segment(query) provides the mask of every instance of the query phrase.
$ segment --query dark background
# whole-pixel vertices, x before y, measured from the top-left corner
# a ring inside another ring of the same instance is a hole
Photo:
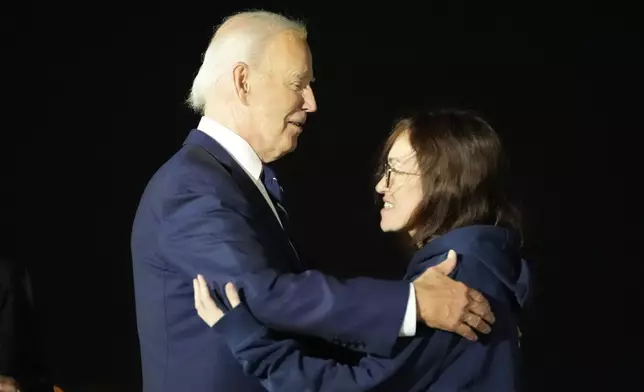
[[[524,327],[526,372],[531,390],[638,390],[641,369],[641,257],[635,253],[641,216],[634,190],[641,181],[638,143],[641,129],[642,43],[636,12],[612,2],[603,6],[535,3],[507,6],[436,1],[417,5],[399,3],[364,6],[318,2],[286,5],[254,3],[220,6],[184,3],[149,6],[90,3],[32,7],[27,24],[9,21],[18,39],[20,81],[29,83],[26,100],[13,101],[28,112],[6,131],[19,141],[5,144],[5,151],[15,151],[16,182],[7,187],[17,201],[4,203],[3,216],[10,218],[3,255],[30,268],[45,347],[44,361],[51,378],[67,391],[140,390],[140,368],[134,309],[129,237],[133,216],[142,191],[151,175],[179,146],[199,119],[184,102],[215,25],[232,12],[258,7],[299,17],[308,23],[316,80],[314,85],[319,111],[311,116],[296,152],[279,162],[280,177],[292,205],[290,213],[299,250],[316,267],[342,276],[363,275],[398,277],[406,262],[390,237],[379,234],[372,175],[379,147],[396,117],[414,106],[455,106],[479,111],[501,135],[512,163],[512,184],[523,205],[527,224],[528,253],[538,266],[540,289],[537,302]]]

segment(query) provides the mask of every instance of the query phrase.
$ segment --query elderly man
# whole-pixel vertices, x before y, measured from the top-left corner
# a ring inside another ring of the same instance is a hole
[[[147,185],[135,218],[132,236],[133,269],[145,391],[264,391],[259,381],[245,376],[225,344],[201,321],[194,310],[192,278],[201,273],[222,299],[223,284],[234,281],[253,314],[267,326],[296,338],[306,335],[364,352],[387,356],[398,336],[414,336],[417,320],[432,327],[456,332],[471,339],[475,339],[474,329],[487,334],[494,318],[482,295],[446,277],[455,260],[428,271],[412,284],[364,278],[341,281],[306,268],[289,241],[287,214],[280,202],[281,189],[268,164],[294,150],[308,115],[318,110],[312,89],[313,69],[304,26],[279,15],[266,12],[246,12],[228,18],[214,34],[193,85],[190,102],[203,116],[197,128],[189,134],[182,148],[162,166]]]

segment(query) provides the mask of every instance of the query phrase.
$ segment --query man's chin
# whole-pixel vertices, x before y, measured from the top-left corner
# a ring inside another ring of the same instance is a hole
[[[289,153],[294,151],[297,148],[298,142],[299,133],[295,133],[297,134],[292,134],[288,142],[289,145],[288,146],[285,150],[289,152]]]
[[[271,162],[280,159],[286,155],[287,155],[295,151],[297,146],[297,141],[293,141],[293,142],[288,144],[288,145],[281,148],[279,154],[277,154],[274,158],[270,160]]]

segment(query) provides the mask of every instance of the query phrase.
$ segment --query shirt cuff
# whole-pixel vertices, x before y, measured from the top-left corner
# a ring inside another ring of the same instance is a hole
[[[416,332],[417,316],[416,311],[417,313],[416,299],[414,286],[410,282],[410,290],[408,302],[406,311],[400,331],[399,336],[404,337],[408,337],[415,336]]]

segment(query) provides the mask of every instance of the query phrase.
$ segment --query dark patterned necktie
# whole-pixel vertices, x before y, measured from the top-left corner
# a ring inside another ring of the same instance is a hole
[[[291,242],[288,227],[289,229],[288,215],[283,203],[283,190],[278,182],[274,171],[268,166],[264,165],[261,173],[260,178],[266,188],[277,213],[282,224],[282,226],[286,235],[290,246],[301,267],[304,267],[295,248]]]
[[[274,171],[266,165],[264,165],[260,177],[267,190],[285,230],[287,229],[288,219],[288,215],[283,205],[283,192],[282,188],[279,184]]]

